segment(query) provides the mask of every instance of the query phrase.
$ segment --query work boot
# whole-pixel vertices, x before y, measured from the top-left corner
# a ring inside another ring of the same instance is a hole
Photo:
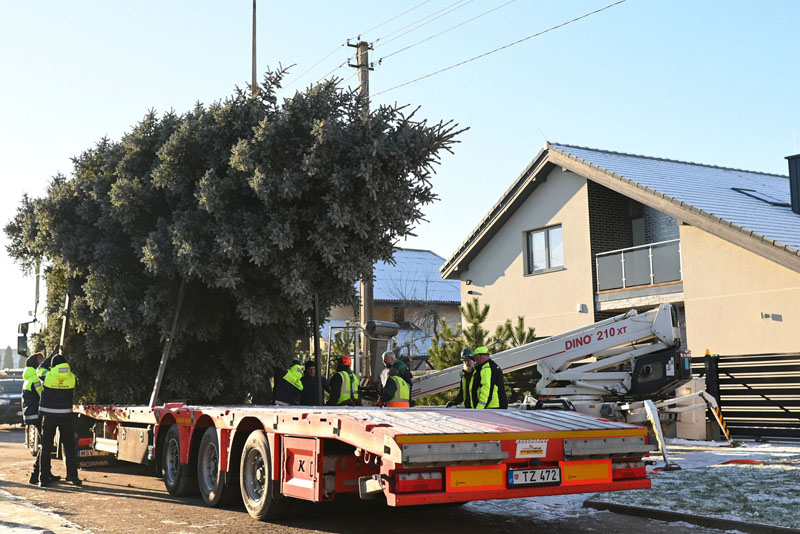
[[[36,473],[32,473],[29,479],[29,483],[33,485],[37,485],[39,480],[39,476],[38,472],[34,472]]]
[[[38,487],[46,487],[52,483],[58,481],[62,478],[60,476],[50,475],[47,476],[42,476],[39,481],[38,485],[40,486]]]
[[[74,485],[78,487],[82,487],[82,482],[78,476],[74,476],[76,477],[68,477],[67,476],[66,481],[70,482]]]

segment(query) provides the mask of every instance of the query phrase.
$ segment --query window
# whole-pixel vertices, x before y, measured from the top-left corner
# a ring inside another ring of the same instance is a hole
[[[543,229],[531,231],[527,233],[527,274],[532,274],[556,269],[563,268],[564,264],[563,247],[562,226],[560,225]]]

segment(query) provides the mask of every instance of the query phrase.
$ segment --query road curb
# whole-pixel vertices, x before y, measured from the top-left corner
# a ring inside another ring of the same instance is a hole
[[[734,520],[703,516],[663,510],[614,503],[610,503],[589,499],[584,502],[584,507],[609,511],[616,513],[666,521],[680,521],[706,527],[714,528],[722,530],[735,530],[755,534],[800,534],[800,530],[791,528],[774,526],[756,523],[748,523]]]

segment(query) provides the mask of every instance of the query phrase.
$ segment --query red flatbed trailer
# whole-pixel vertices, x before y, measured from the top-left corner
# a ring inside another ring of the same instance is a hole
[[[656,448],[648,444],[647,430],[571,411],[539,410],[532,411],[425,408],[226,406],[192,406],[170,402],[160,407],[79,405],[75,411],[94,422],[93,449],[115,454],[119,460],[157,464],[170,494],[183,495],[199,491],[206,503],[212,507],[241,497],[251,515],[261,520],[284,517],[293,498],[318,502],[331,500],[339,493],[359,493],[363,499],[383,494],[390,506],[398,506],[650,488],[642,456]]]

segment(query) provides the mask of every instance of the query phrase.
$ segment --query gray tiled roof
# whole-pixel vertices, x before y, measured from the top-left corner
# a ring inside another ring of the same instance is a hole
[[[445,303],[460,304],[460,281],[443,280],[439,272],[439,266],[445,261],[442,257],[428,250],[406,249],[397,249],[394,254],[395,266],[379,261],[374,268],[375,281],[373,289],[375,301],[413,301],[435,303]]]
[[[731,188],[750,189],[783,203],[790,204],[789,183],[787,176],[762,173],[606,151],[582,147],[553,143],[551,147],[626,178],[653,190],[678,200],[795,249],[800,249],[800,216],[792,212],[790,207],[772,205],[756,198],[751,198]]]

